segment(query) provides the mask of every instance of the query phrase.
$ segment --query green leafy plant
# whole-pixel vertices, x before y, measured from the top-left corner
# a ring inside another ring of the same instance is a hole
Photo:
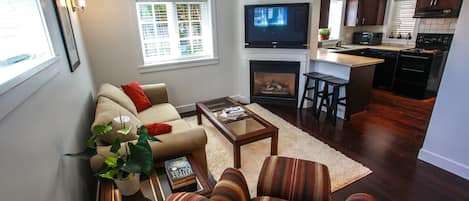
[[[157,138],[148,135],[146,128],[142,126],[138,130],[137,134],[139,137],[136,143],[128,142],[124,154],[120,154],[119,151],[121,148],[121,142],[117,138],[111,148],[111,152],[115,154],[114,156],[109,156],[105,157],[104,162],[104,167],[96,174],[102,178],[113,179],[122,179],[127,178],[128,175],[134,173],[142,173],[147,175],[151,175],[153,168],[153,158],[151,148],[148,141],[156,141],[161,142]]]
[[[104,166],[97,174],[97,176],[109,179],[125,179],[129,174],[136,173],[142,173],[149,176],[152,172],[153,168],[153,157],[151,147],[148,142],[151,141],[161,142],[160,140],[152,136],[148,135],[148,131],[146,127],[142,126],[137,130],[138,139],[136,143],[128,142],[125,147],[125,153],[119,153],[121,146],[121,141],[118,139],[115,140],[110,149],[110,151],[115,154],[111,156],[104,156],[97,153],[96,148],[96,140],[100,135],[105,135],[113,130],[112,122],[101,125],[97,125],[93,127],[94,134],[88,139],[86,149],[80,153],[66,154],[64,155],[81,158],[87,160],[96,155],[104,157]],[[122,120],[122,116],[120,116],[121,128],[116,132],[123,135],[127,135],[131,129],[130,127],[126,128]]]
[[[324,29],[320,29],[319,31],[319,35],[330,35],[330,30],[326,28]]]

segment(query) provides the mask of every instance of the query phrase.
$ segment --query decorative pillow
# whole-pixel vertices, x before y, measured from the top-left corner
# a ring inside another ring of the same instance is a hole
[[[137,110],[133,102],[132,101],[122,90],[115,86],[107,83],[102,85],[98,91],[97,96],[100,97],[105,97],[113,101],[128,110],[135,115],[137,115]]]
[[[101,143],[109,144],[113,144],[115,141],[115,139],[120,139],[121,142],[125,142],[134,140],[138,139],[137,133],[137,129],[142,125],[141,121],[136,118],[133,114],[112,100],[105,97],[100,97],[97,104],[96,111],[95,119],[91,128],[91,131],[94,133],[93,127],[97,125],[103,125],[112,122],[112,131],[103,135],[98,136],[97,141]],[[121,116],[128,116],[128,122],[124,123],[126,128],[131,128],[129,133],[127,135],[121,134],[117,132],[121,127],[120,121],[114,121],[114,118]]]
[[[146,129],[147,127],[148,133],[149,135],[153,136],[160,135],[172,132],[172,126],[168,124],[162,123],[156,123],[152,124],[145,125]]]
[[[148,97],[145,94],[143,90],[140,85],[136,82],[132,82],[121,86],[123,90],[132,101],[136,107],[137,108],[137,112],[140,112],[152,106],[152,104]]]

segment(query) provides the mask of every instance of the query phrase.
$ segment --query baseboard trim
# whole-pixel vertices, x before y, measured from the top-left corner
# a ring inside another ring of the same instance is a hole
[[[469,180],[469,167],[465,165],[446,157],[440,155],[430,151],[423,149],[421,149],[419,153],[418,158],[423,161],[427,162],[452,173]]]

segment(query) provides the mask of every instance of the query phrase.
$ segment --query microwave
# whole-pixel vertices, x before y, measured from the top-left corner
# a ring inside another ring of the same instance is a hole
[[[369,32],[354,32],[353,36],[353,40],[352,42],[353,44],[364,45],[381,45],[382,43],[383,33]]]

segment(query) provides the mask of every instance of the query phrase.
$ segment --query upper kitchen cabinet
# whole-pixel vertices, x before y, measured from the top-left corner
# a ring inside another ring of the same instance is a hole
[[[346,9],[345,20],[344,22],[345,26],[357,26],[378,25],[384,25],[384,20],[386,9],[387,0],[346,0]]]
[[[462,3],[462,0],[417,0],[417,3],[414,17],[419,18],[449,18],[453,17],[454,18],[458,17]]]

